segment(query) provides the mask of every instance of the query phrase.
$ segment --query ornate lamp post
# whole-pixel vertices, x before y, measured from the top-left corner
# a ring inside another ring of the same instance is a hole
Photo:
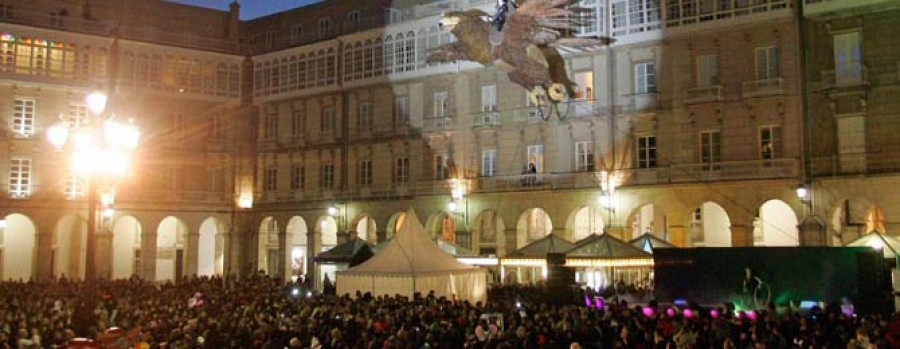
[[[83,124],[70,123],[62,120],[47,130],[48,141],[58,150],[68,153],[71,171],[84,180],[88,205],[88,221],[86,245],[85,279],[90,281],[96,279],[96,255],[97,233],[100,217],[100,208],[103,207],[103,215],[111,216],[115,183],[127,173],[133,151],[137,146],[140,136],[139,130],[132,122],[124,123],[116,121],[114,115],[104,114],[107,98],[103,93],[96,92],[88,95],[86,101],[90,114]]]

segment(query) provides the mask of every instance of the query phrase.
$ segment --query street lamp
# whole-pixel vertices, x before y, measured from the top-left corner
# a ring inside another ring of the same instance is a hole
[[[140,136],[139,130],[132,122],[122,123],[104,114],[108,95],[96,91],[86,97],[87,107],[91,113],[83,123],[69,122],[61,118],[59,122],[48,129],[47,136],[50,143],[58,150],[68,152],[70,169],[74,174],[84,179],[88,204],[88,222],[86,247],[85,280],[93,280],[96,276],[96,237],[100,216],[99,208],[103,207],[102,216],[109,218],[115,213],[111,208],[114,198],[114,183],[123,177],[128,170],[132,153],[137,147]],[[105,184],[110,187],[101,196],[100,184]]]

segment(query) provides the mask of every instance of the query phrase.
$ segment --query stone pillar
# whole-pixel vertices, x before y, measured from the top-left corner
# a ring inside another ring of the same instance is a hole
[[[730,229],[732,236],[732,247],[752,247],[753,245],[752,226],[742,225],[732,225]]]
[[[322,250],[321,234],[314,226],[314,229],[308,232],[307,249],[307,273],[306,277],[311,281],[309,283],[312,289],[319,289],[318,274],[319,276],[319,266],[315,261],[315,257],[318,252]]]
[[[145,231],[142,236],[141,243],[141,256],[140,271],[134,271],[139,275],[146,280],[151,281],[156,281],[156,269],[157,247],[157,234],[152,231]]]
[[[686,247],[687,240],[684,226],[670,226],[667,231],[668,233],[668,238],[671,243],[678,247]]]
[[[35,268],[33,278],[37,280],[47,280],[53,277],[53,267],[51,259],[53,252],[53,240],[52,229],[40,229],[43,227],[38,227],[39,231],[34,234],[36,234],[35,238],[37,245],[35,256]],[[6,234],[10,234],[7,230]]]
[[[798,224],[799,240],[801,246],[828,246],[828,242],[826,234],[825,224],[816,216],[807,216]]]
[[[96,277],[99,279],[110,279],[112,276],[112,272],[113,254],[112,247],[113,233],[103,224],[96,235],[97,240],[95,254],[94,259],[95,257]]]
[[[290,271],[290,267],[285,263],[289,260],[286,257],[289,250],[287,246],[287,239],[286,232],[283,230],[278,233],[278,248],[277,259],[274,263],[282,268],[279,272],[281,278],[285,281],[289,281]]]
[[[197,275],[199,266],[199,232],[188,232],[186,235],[184,258],[185,258],[185,276],[194,277]]]

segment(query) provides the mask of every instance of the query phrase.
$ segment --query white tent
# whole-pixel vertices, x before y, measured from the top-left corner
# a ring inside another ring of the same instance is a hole
[[[485,301],[487,292],[487,274],[486,270],[458,262],[453,256],[445,252],[428,238],[420,221],[411,208],[400,230],[387,245],[366,262],[348,270],[338,272],[336,278],[337,295],[371,292],[372,296],[389,295],[402,295],[411,297],[418,291],[423,297],[433,290],[438,297],[443,296],[472,302]]]

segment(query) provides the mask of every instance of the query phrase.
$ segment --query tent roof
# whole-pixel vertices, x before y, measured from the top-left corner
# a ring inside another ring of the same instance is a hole
[[[649,253],[653,254],[653,249],[660,248],[672,248],[676,246],[664,240],[657,237],[649,232],[645,232],[645,233],[638,237],[631,240],[629,243],[637,248]]]
[[[410,209],[407,213],[407,217],[400,230],[386,246],[366,262],[345,271],[345,273],[402,274],[420,274],[436,272],[471,270],[477,268],[472,266],[458,262],[453,256],[445,252],[428,238],[420,221],[414,211]]]
[[[514,252],[511,256],[530,257],[538,257],[542,258],[546,257],[547,253],[563,253],[575,247],[575,244],[555,234],[551,233],[544,237],[531,242]]]
[[[651,256],[650,254],[608,234],[603,234],[599,235],[593,235],[578,242],[573,248],[566,252],[567,257],[585,257],[608,258],[647,258]]]
[[[883,251],[884,258],[894,258],[895,256],[893,251],[885,245],[884,241],[887,241],[888,243],[895,251],[900,252],[900,239],[895,237],[882,234],[883,240],[875,233],[869,233],[858,238],[844,245],[846,246],[855,247],[870,247],[884,250]]]
[[[354,236],[353,238],[328,250],[316,255],[316,261],[328,263],[350,263],[357,254],[364,249],[368,249],[370,254],[372,253],[372,245],[364,240]]]
[[[475,252],[461,246],[448,242],[438,239],[436,242],[439,248],[445,252],[457,257],[473,257],[478,255]],[[377,253],[386,247],[394,239],[392,238],[380,243],[379,243],[372,247],[373,252]]]

